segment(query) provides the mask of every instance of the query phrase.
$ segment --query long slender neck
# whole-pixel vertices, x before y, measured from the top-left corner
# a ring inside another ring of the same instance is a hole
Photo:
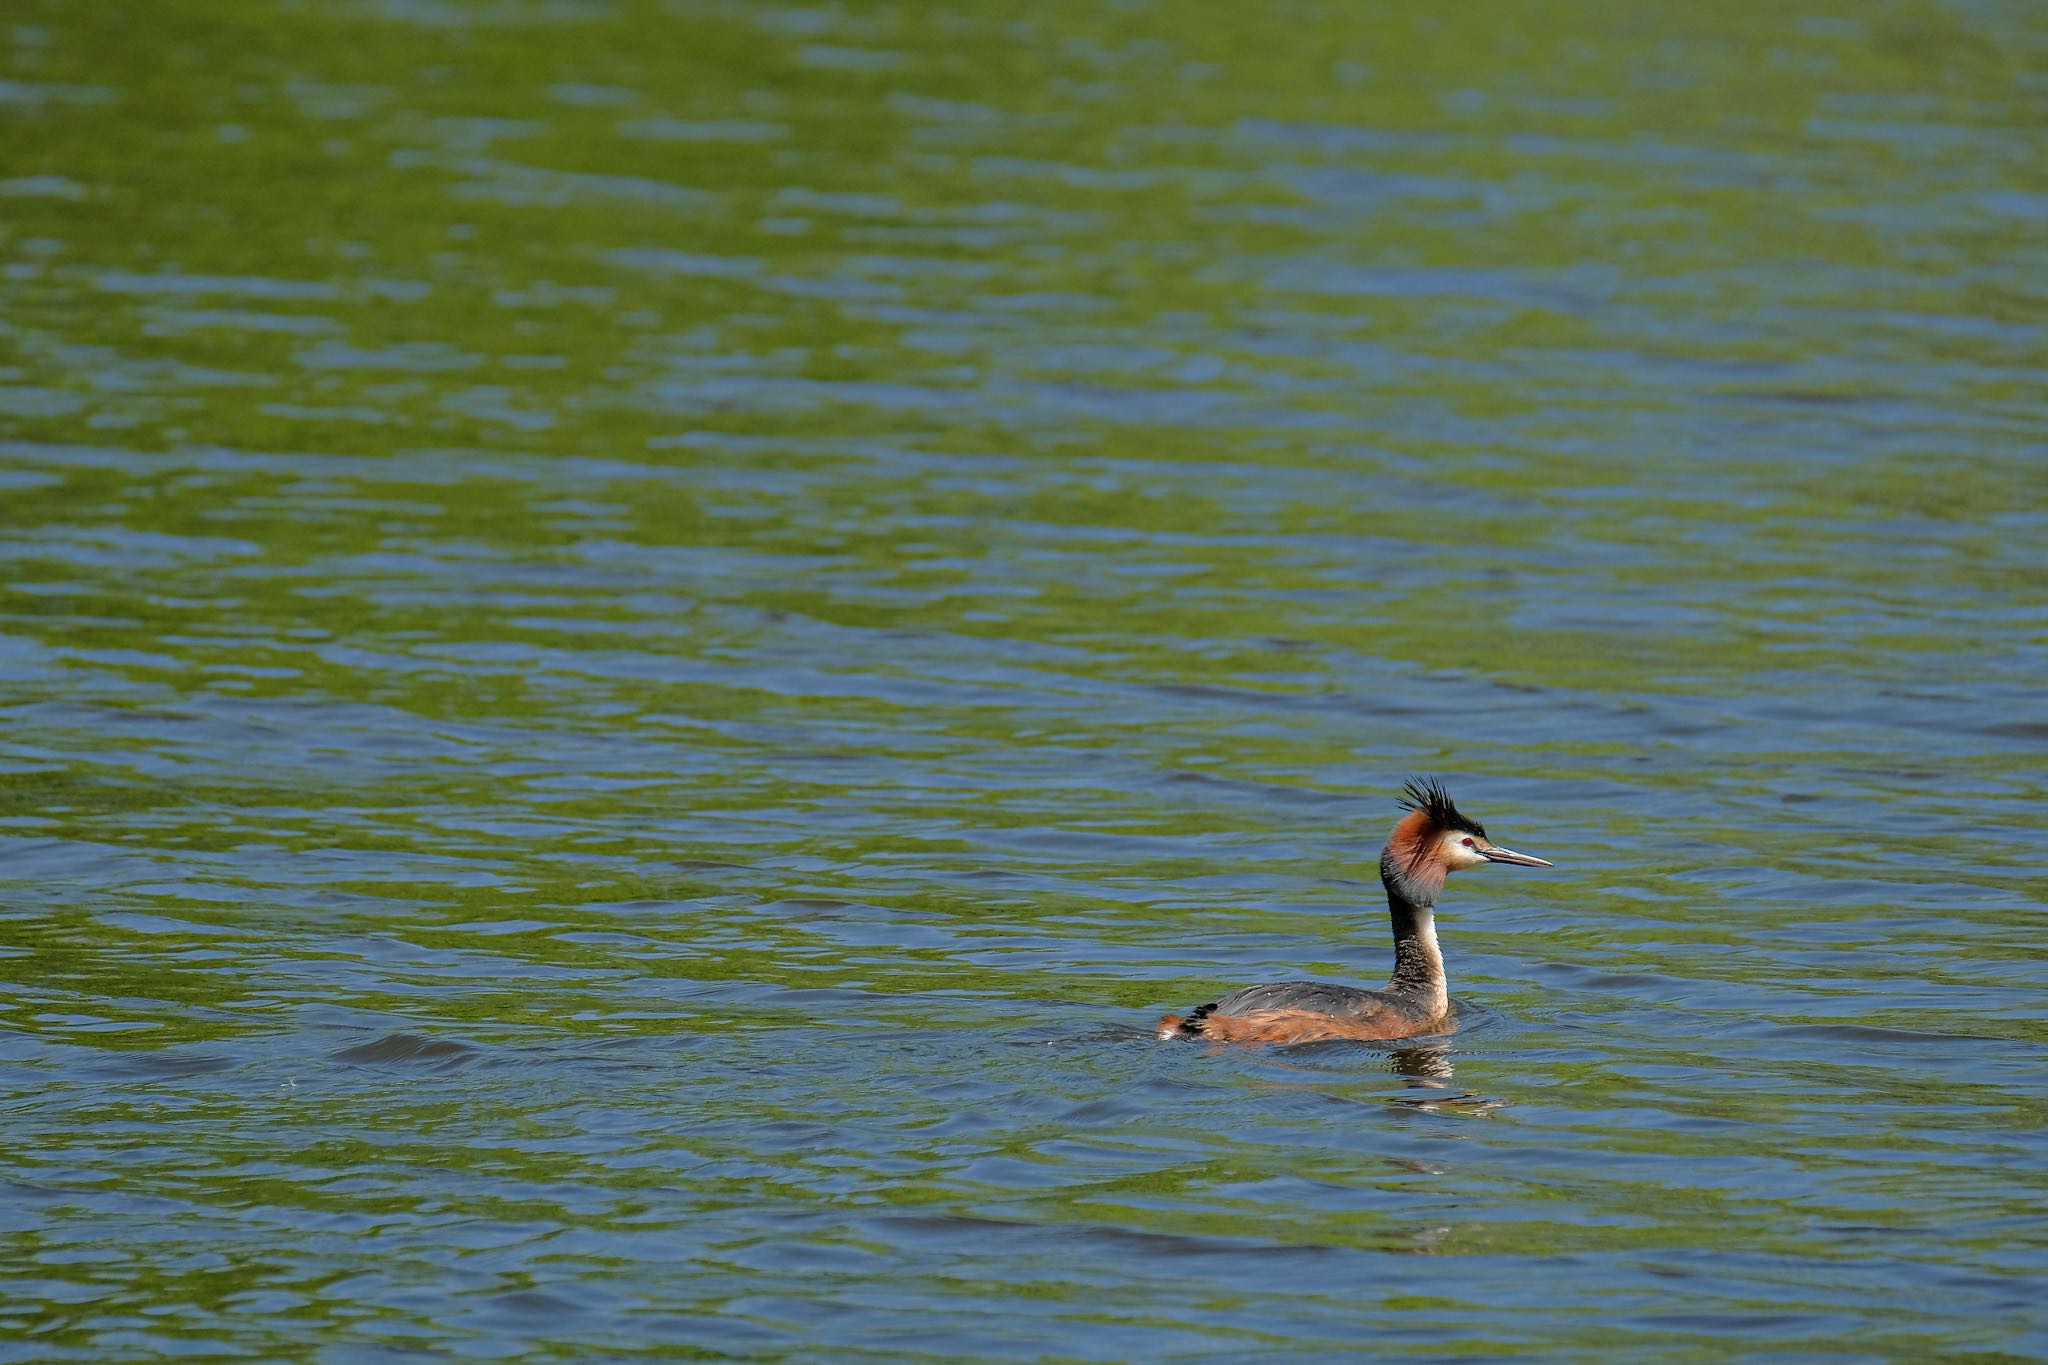
[[[1434,926],[1434,903],[1441,886],[1441,876],[1432,881],[1409,874],[1390,846],[1381,859],[1381,874],[1388,896],[1390,917],[1395,947],[1395,966],[1385,991],[1410,1001],[1436,1015],[1448,1010],[1447,980]]]

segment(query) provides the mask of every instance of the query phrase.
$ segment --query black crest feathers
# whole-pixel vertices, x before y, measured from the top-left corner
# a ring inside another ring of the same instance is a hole
[[[1441,781],[1435,778],[1417,777],[1409,780],[1403,787],[1399,805],[1404,809],[1421,811],[1432,825],[1439,830],[1453,830],[1486,837],[1482,827],[1459,812]]]

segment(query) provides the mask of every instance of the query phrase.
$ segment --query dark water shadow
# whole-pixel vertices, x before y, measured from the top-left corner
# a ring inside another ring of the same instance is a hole
[[[399,1033],[330,1053],[331,1060],[354,1066],[412,1066],[435,1072],[452,1071],[474,1060],[479,1054],[468,1045],[450,1040]]]

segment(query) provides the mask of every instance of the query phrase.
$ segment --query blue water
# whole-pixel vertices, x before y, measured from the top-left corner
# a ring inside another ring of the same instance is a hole
[[[202,3],[114,13],[31,0],[0,39],[0,961],[0,1360],[586,1358],[977,1360],[2023,1360],[2048,1355],[2048,1030],[2044,1016],[2048,593],[2044,32],[2026,7],[1884,4],[1651,12],[1146,6]],[[1152,1020],[1260,980],[1383,981],[1391,957],[1375,862],[1404,778],[1435,772],[1500,842],[1558,862],[1454,877],[1441,914],[1458,1027],[1405,1045],[1160,1046]]]

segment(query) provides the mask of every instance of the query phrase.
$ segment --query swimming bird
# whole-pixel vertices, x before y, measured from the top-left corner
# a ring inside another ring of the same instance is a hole
[[[1449,873],[1493,863],[1550,868],[1551,862],[1494,845],[1480,825],[1460,813],[1439,780],[1416,778],[1405,784],[1399,804],[1407,812],[1394,827],[1380,857],[1380,875],[1387,892],[1395,949],[1392,978],[1379,991],[1308,980],[1252,986],[1193,1009],[1185,1016],[1166,1014],[1158,1023],[1158,1037],[1284,1043],[1342,1039],[1386,1040],[1444,1031],[1451,1017],[1446,978],[1434,926],[1434,908]]]

